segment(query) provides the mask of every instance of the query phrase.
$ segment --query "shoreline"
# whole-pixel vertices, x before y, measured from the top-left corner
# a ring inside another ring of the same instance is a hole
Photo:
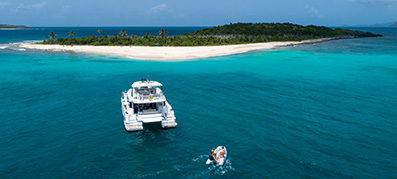
[[[28,28],[0,28],[0,30],[17,30],[26,29],[30,29]]]
[[[298,41],[273,42],[242,44],[218,46],[186,46],[168,47],[134,46],[102,46],[76,45],[72,46],[68,45],[48,45],[28,43],[19,44],[18,46],[25,49],[37,50],[73,52],[79,52],[97,54],[108,55],[124,57],[136,60],[172,61],[183,61],[187,60],[221,56],[243,53],[250,51],[266,49],[271,49],[280,47],[318,43],[330,41],[337,38],[323,38],[321,39]]]

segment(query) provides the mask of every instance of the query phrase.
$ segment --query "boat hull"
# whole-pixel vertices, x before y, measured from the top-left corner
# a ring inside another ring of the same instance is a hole
[[[170,104],[167,102],[162,90],[162,84],[148,79],[144,79],[141,81],[137,81],[131,85],[132,88],[122,93],[121,98],[121,108],[124,119],[124,126],[127,131],[138,131],[143,130],[143,123],[160,123],[163,128],[172,128],[177,126],[176,119],[174,112]]]
[[[143,130],[143,124],[138,122],[132,123],[127,123],[125,119],[124,121],[124,125],[126,130],[130,132]]]
[[[124,125],[126,130],[130,132],[143,130],[143,124],[148,123],[160,123],[163,129],[173,128],[176,127],[178,125],[175,117],[168,117],[168,118],[160,116],[154,116],[154,115],[150,117],[148,116],[143,117],[139,116],[138,117],[126,115],[124,117]]]

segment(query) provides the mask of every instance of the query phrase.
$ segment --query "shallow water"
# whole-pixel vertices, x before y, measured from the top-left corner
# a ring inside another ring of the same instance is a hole
[[[283,48],[275,50],[263,50],[234,55],[182,62],[157,62],[133,60],[89,54],[18,50],[11,44],[29,40],[39,40],[46,37],[51,28],[39,28],[29,31],[0,31],[0,122],[0,174],[1,178],[166,178],[215,178],[220,177],[235,178],[239,177],[252,178],[274,177],[281,178],[395,178],[397,169],[397,73],[397,28],[374,28],[360,29],[385,34],[384,38],[347,39],[318,44]],[[175,110],[178,126],[164,131],[158,124],[145,125],[145,130],[140,132],[125,132],[122,120],[120,101],[120,93],[134,82],[149,75],[154,80],[163,83],[166,97]],[[225,145],[228,150],[228,162],[222,167],[206,166],[205,162],[210,149],[218,145]],[[95,34],[96,28],[85,30],[86,34]],[[66,34],[73,28],[62,28]],[[181,28],[178,32],[190,30]]]

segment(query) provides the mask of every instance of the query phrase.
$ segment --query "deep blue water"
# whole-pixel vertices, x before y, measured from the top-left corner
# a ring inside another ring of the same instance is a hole
[[[97,27],[46,28],[27,30],[0,31],[0,178],[210,178],[397,178],[397,28],[358,28],[361,30],[384,34],[384,38],[368,38],[339,40],[318,44],[257,51],[234,55],[182,62],[161,62],[143,61],[89,54],[22,50],[12,44],[24,41],[45,39],[50,31],[54,31],[60,36],[66,36],[71,29],[78,35],[96,35]],[[146,125],[143,132],[125,132],[120,107],[120,93],[134,82],[149,75],[154,80],[163,83],[167,99],[174,108],[178,124],[177,128],[162,130],[159,124]],[[218,145],[226,145],[230,158],[223,168],[204,165],[209,150]],[[160,28],[132,28],[125,28],[129,34],[143,35],[148,31],[154,35]],[[174,27],[166,28],[172,36],[193,31],[201,28]],[[103,28],[103,34],[117,33],[121,28]]]

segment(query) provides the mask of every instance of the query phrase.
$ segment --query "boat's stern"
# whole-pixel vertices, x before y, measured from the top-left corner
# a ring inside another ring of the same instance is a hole
[[[174,119],[174,121],[163,120],[161,124],[162,126],[162,128],[172,128],[177,126],[177,124]]]
[[[129,131],[138,131],[143,130],[143,122],[139,121],[136,120],[136,116],[132,115],[130,115],[126,114],[124,117],[124,125],[126,130]]]
[[[130,132],[134,131],[138,131],[143,130],[143,123],[141,122],[131,122],[133,123],[129,122],[129,124],[125,119],[124,121],[124,125],[126,130]]]
[[[165,117],[164,118],[161,122],[162,129],[163,128],[172,128],[177,126],[176,119],[177,118],[174,115]]]
[[[162,129],[163,128],[172,128],[177,126],[176,119],[174,111],[171,106],[166,100],[165,102],[165,106],[163,110],[164,110],[163,116],[164,118],[161,122]]]

